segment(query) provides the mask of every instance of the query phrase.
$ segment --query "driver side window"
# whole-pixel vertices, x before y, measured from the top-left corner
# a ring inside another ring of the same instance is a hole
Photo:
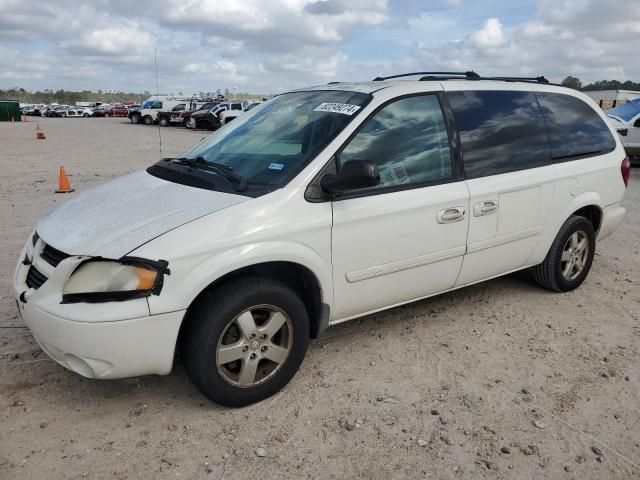
[[[640,128],[640,117],[636,119],[633,125],[633,127],[638,128]]]
[[[355,136],[339,155],[339,166],[353,160],[365,160],[377,165],[380,176],[380,184],[372,189],[428,183],[448,179],[453,176],[452,159],[446,126],[437,95],[421,95],[401,99],[387,105],[366,121]]]

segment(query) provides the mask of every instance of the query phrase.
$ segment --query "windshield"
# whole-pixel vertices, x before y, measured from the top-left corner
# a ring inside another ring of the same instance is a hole
[[[235,174],[241,176],[250,184],[268,187],[282,187],[299,172],[344,129],[371,99],[370,95],[356,92],[334,91],[307,91],[283,94],[261,104],[212,135],[184,154],[184,158],[194,159],[201,158],[209,163],[226,166]]]
[[[141,109],[161,108],[162,102],[159,101],[154,99],[155,100],[148,100],[142,103]]]
[[[636,116],[640,113],[640,99],[636,99],[606,111],[606,115],[612,117],[623,120],[625,122],[629,122]]]

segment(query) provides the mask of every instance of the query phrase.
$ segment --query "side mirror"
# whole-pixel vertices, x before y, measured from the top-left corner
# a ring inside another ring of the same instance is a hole
[[[373,163],[363,160],[353,160],[344,164],[337,174],[328,174],[322,177],[320,181],[320,185],[323,191],[332,194],[358,189],[373,187],[380,183],[380,176],[377,168]]]

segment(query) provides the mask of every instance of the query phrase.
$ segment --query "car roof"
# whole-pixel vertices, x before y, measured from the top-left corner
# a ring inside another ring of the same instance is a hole
[[[293,92],[312,91],[347,91],[370,94],[390,89],[398,90],[427,91],[482,90],[516,90],[563,93],[582,98],[586,95],[573,89],[553,84],[528,81],[483,79],[447,78],[445,79],[411,80],[389,80],[358,82],[331,82],[327,84],[293,90]]]

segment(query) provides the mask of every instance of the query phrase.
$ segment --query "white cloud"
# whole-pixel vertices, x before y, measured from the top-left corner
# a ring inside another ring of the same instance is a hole
[[[587,81],[609,78],[640,80],[640,64],[634,60],[635,46],[640,44],[640,0],[536,0],[537,11],[527,19],[514,22],[510,0],[493,0],[479,10],[473,9],[470,1],[442,0],[436,2],[390,3],[386,0],[101,0],[89,2],[78,0],[0,0],[0,58],[4,59],[0,87],[18,85],[27,88],[50,88],[154,90],[154,48],[158,51],[160,88],[167,91],[211,91],[233,85],[239,89],[267,93],[334,80],[370,79],[378,75],[419,70],[475,70],[486,75],[546,75],[557,81],[570,74]],[[491,15],[482,16],[492,6]],[[504,2],[504,9],[494,8]]]
[[[486,21],[481,29],[470,34],[467,40],[473,45],[481,49],[496,48],[505,45],[507,40],[503,31],[502,25],[497,18],[491,18]]]
[[[70,51],[88,55],[103,55],[133,57],[140,55],[148,55],[153,51],[155,44],[153,36],[147,32],[143,31],[139,26],[134,24],[130,25],[120,24],[101,29],[86,31],[77,38],[69,39],[60,43],[61,47]]]

